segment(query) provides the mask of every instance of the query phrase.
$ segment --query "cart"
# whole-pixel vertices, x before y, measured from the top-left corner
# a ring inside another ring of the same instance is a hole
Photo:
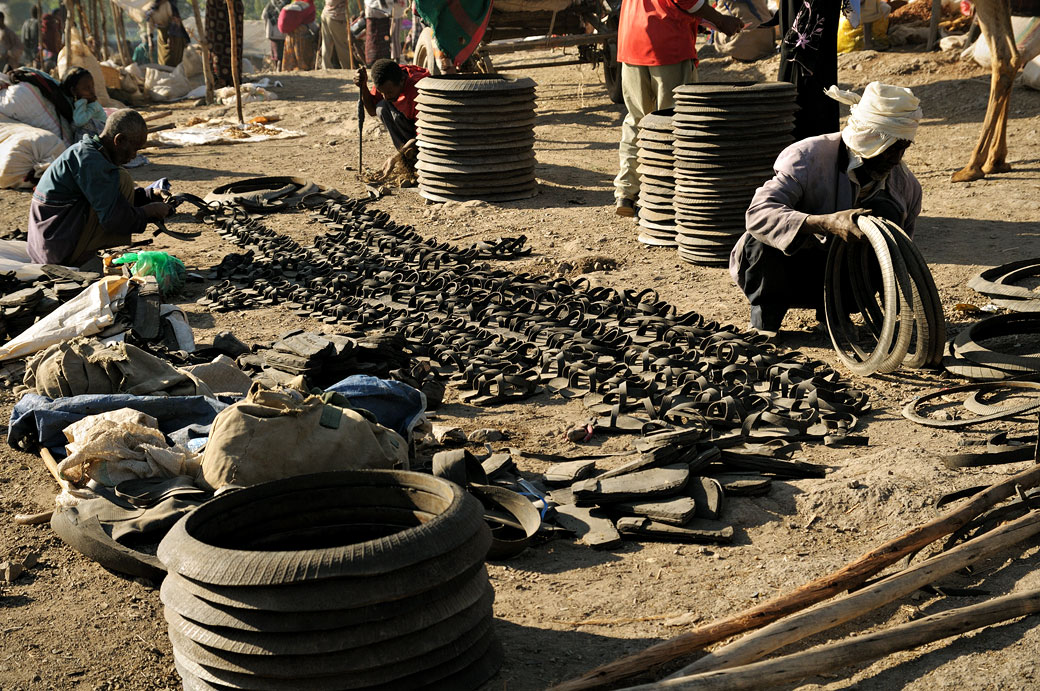
[[[617,60],[617,31],[620,0],[495,0],[485,35],[479,48],[458,70],[465,72],[490,72],[551,66],[590,64],[602,64],[605,85],[610,99],[615,103],[622,103],[620,66]],[[566,61],[528,62],[494,68],[493,56],[565,47],[577,47],[577,56]],[[421,34],[415,50],[414,62],[434,74],[444,73],[450,63],[437,47],[431,30],[427,27]]]

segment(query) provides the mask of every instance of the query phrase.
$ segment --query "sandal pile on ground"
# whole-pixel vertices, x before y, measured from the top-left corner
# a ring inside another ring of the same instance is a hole
[[[851,388],[825,363],[808,360],[798,353],[782,353],[757,334],[706,320],[695,312],[679,313],[652,290],[628,291],[592,287],[587,281],[510,272],[481,262],[479,248],[464,249],[422,237],[414,228],[395,224],[385,212],[368,210],[365,200],[338,200],[325,203],[315,217],[328,228],[309,248],[271,230],[240,209],[225,205],[206,217],[223,237],[255,253],[216,294],[262,295],[263,304],[283,304],[297,314],[356,329],[382,329],[403,334],[416,353],[429,358],[433,371],[463,389],[462,402],[482,406],[521,401],[546,391],[567,398],[581,397],[599,417],[594,427],[603,433],[630,433],[708,425],[711,438],[762,441],[777,439],[843,443],[870,407],[864,392]],[[246,299],[234,308],[261,304],[260,299]]]

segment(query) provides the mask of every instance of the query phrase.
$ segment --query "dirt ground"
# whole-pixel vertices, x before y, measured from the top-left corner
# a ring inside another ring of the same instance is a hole
[[[936,516],[935,499],[950,490],[991,482],[1024,468],[1022,464],[955,473],[940,466],[939,455],[1003,429],[1027,430],[1029,421],[993,424],[964,433],[926,430],[903,419],[898,412],[904,401],[945,381],[937,375],[908,372],[856,381],[872,398],[875,412],[862,421],[871,444],[864,448],[807,447],[799,457],[831,468],[826,479],[777,483],[768,497],[730,500],[724,517],[738,528],[734,545],[720,548],[633,542],[611,551],[593,551],[562,539],[534,547],[508,563],[491,565],[497,627],[509,658],[488,689],[537,690],[702,623],[737,612],[839,567],[866,550]],[[623,108],[608,102],[599,73],[587,66],[529,70],[538,85],[537,154],[540,195],[521,203],[426,205],[414,189],[401,190],[376,203],[397,221],[413,224],[421,233],[464,245],[480,239],[524,233],[535,252],[511,269],[552,274],[565,262],[600,283],[627,288],[652,287],[681,310],[695,309],[712,319],[743,324],[749,319],[746,303],[723,269],[698,268],[681,262],[673,252],[641,246],[632,222],[613,215],[611,185]],[[0,593],[0,689],[158,689],[179,687],[156,587],[112,574],[62,544],[47,526],[16,527],[10,516],[50,508],[55,487],[38,458],[5,449],[0,450],[0,559],[37,550],[42,563]],[[970,184],[952,184],[949,175],[967,161],[985,111],[989,75],[947,53],[863,52],[840,59],[842,84],[860,89],[873,79],[912,87],[921,99],[926,119],[906,159],[924,186],[924,206],[915,237],[932,268],[953,331],[966,320],[953,306],[960,302],[985,303],[964,284],[979,268],[1040,254],[1040,93],[1016,90],[1008,128],[1013,172]],[[307,132],[305,139],[147,151],[151,163],[132,172],[139,183],[168,176],[177,190],[203,195],[216,185],[245,175],[299,175],[355,196],[363,190],[355,178],[357,159],[356,95],[347,72],[278,75],[280,101],[246,105],[246,115],[278,114],[285,126]],[[1035,689],[1040,630],[1027,618],[870,663],[850,659],[848,667],[803,680],[804,689]],[[469,428],[498,427],[511,433],[509,445],[532,451],[575,453],[561,432],[584,416],[580,404],[539,396],[525,403],[482,410],[462,404],[452,392],[437,418]],[[212,315],[194,304],[206,285],[194,283],[182,299],[201,343],[225,328],[248,342],[265,342],[297,326],[321,328],[278,308]],[[1035,540],[977,566],[972,574],[947,578],[947,585],[980,586],[993,596],[1040,586]],[[978,597],[943,598],[921,593],[832,633],[842,636],[981,601]],[[785,324],[781,343],[836,364],[811,312],[793,312]],[[155,249],[169,249],[194,267],[208,268],[234,248],[213,234],[191,244],[160,240]],[[776,60],[740,66],[709,57],[700,64],[701,80],[773,79]],[[0,228],[24,227],[29,201],[25,192],[3,191],[0,195]],[[370,118],[365,127],[365,163],[374,168],[391,152],[390,142]],[[303,215],[270,217],[270,226],[304,240],[316,231]],[[174,120],[182,123],[201,110],[178,104]],[[595,440],[606,449],[623,448],[624,439]],[[2,393],[0,417],[8,418],[12,399]],[[540,471],[544,465],[522,460],[522,470]],[[593,271],[605,257],[617,268]],[[233,118],[233,107],[209,109]]]

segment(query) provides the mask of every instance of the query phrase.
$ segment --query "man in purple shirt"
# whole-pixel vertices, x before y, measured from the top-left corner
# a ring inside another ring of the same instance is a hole
[[[122,109],[110,115],[100,136],[87,136],[67,149],[50,165],[34,190],[30,207],[28,229],[28,250],[33,262],[79,266],[91,258],[98,249],[130,244],[132,234],[143,232],[148,221],[166,218],[172,209],[162,201],[161,191],[136,188],[130,175],[123,165],[133,159],[147,139],[147,127],[141,115],[132,109]]]
[[[730,254],[730,275],[750,301],[752,327],[767,333],[777,333],[789,308],[822,308],[824,270],[830,241],[859,241],[863,238],[855,222],[856,215],[871,214],[889,219],[911,235],[921,208],[922,187],[901,159],[912,141],[921,115],[918,99],[907,89],[873,82],[861,96],[831,88],[832,98],[854,105],[847,124],[843,131],[802,139],[783,150],[774,164],[774,177],[758,188],[746,213],[746,230]]]

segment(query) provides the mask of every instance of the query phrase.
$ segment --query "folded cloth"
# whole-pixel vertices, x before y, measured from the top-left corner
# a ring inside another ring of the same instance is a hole
[[[156,418],[159,429],[168,437],[183,444],[191,437],[207,436],[209,427],[218,413],[230,403],[205,396],[179,396],[161,397],[120,394],[104,395],[84,395],[53,399],[35,394],[26,394],[14,405],[9,423],[8,442],[11,447],[32,453],[42,445],[61,457],[65,456],[64,448],[67,440],[63,432],[66,427],[88,416],[128,407]]]
[[[423,393],[408,385],[395,380],[382,379],[368,375],[352,375],[327,388],[326,392],[336,392],[345,397],[350,407],[371,413],[378,423],[397,432],[406,440],[411,440],[411,433],[415,426],[422,422],[426,408],[426,399]]]

